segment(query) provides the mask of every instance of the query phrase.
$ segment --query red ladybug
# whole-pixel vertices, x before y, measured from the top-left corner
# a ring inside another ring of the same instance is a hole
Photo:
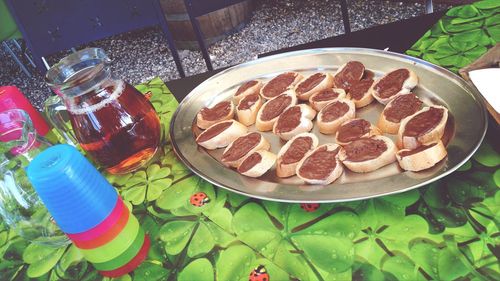
[[[269,273],[268,275],[266,268],[262,265],[260,265],[254,269],[250,274],[249,277],[249,281],[268,281],[270,280]]]
[[[209,197],[203,192],[199,192],[195,194],[193,194],[190,198],[190,202],[193,206],[200,207],[204,206],[206,204],[211,201],[210,200]]]
[[[302,203],[301,202],[300,207],[307,212],[313,212],[317,210],[320,206],[320,204],[316,203]]]
[[[147,92],[143,95],[147,98],[146,99],[150,100],[152,96],[152,92],[150,91]]]

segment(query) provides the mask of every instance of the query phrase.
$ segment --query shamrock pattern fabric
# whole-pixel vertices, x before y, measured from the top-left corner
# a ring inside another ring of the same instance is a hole
[[[161,152],[149,166],[130,174],[118,176],[106,175],[151,237],[152,245],[147,258],[135,271],[117,279],[122,280],[179,280],[183,281],[238,280],[457,280],[500,280],[499,254],[500,250],[500,156],[493,147],[494,139],[486,139],[473,157],[454,173],[428,186],[400,194],[353,202],[325,204],[294,204],[270,202],[249,198],[218,188],[196,176],[176,158],[165,134]],[[0,280],[106,280],[86,261],[73,245],[55,248],[28,243],[0,222]],[[498,40],[490,24],[499,12],[498,1],[487,0],[472,5],[455,8],[413,47],[410,54],[443,61],[443,50],[457,47],[452,37],[479,28],[490,42],[480,46],[480,40],[473,40],[474,48],[486,48]],[[164,132],[168,132],[169,120],[179,104],[159,78],[136,87],[147,95],[159,114]],[[445,60],[441,65],[457,70],[465,61],[475,59],[467,50],[458,52],[451,65]],[[440,29],[456,18],[463,19],[457,25],[481,20],[480,27],[473,29]],[[431,45],[441,39],[447,37],[444,49],[429,50]],[[432,32],[437,29],[441,30],[436,39]]]

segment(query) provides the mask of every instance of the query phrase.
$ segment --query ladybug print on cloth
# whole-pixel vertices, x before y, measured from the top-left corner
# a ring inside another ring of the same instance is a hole
[[[250,274],[249,279],[249,281],[269,281],[270,279],[269,275],[263,265],[260,265],[254,269]]]
[[[190,202],[193,206],[197,207],[201,207],[210,202],[210,200],[208,196],[203,192],[199,192],[195,194],[193,194],[190,198]]]
[[[320,204],[316,203],[302,203],[301,202],[300,207],[307,212],[313,212],[317,210],[320,206]]]

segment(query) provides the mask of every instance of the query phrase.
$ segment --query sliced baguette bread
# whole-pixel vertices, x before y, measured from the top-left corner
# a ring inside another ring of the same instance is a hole
[[[252,132],[245,135],[239,137],[227,146],[222,155],[221,160],[222,163],[227,166],[237,168],[246,157],[250,154],[258,150],[270,150],[270,144],[260,133]]]
[[[260,177],[270,169],[272,168],[276,161],[276,155],[268,151],[264,150],[258,150],[248,155],[237,168],[238,172],[246,176],[253,177]]]
[[[309,106],[305,104],[297,104],[299,105],[292,106],[285,110],[278,118],[273,127],[273,133],[277,135],[284,140],[289,140],[295,136],[301,133],[308,132],[312,129],[313,125],[312,120],[316,115],[316,111]]]
[[[385,133],[392,134],[397,134],[401,123],[401,120],[413,114],[421,109],[423,102],[415,95],[411,93],[406,95],[401,95],[393,99],[386,105],[379,118],[377,126]]]
[[[290,90],[264,103],[258,112],[255,125],[257,130],[262,131],[269,131],[273,129],[274,124],[280,115],[288,108],[297,104],[297,98],[292,90]]]
[[[197,115],[197,126],[202,129],[206,129],[216,123],[226,120],[232,119],[234,115],[235,108],[233,103],[230,101],[222,101],[209,108],[205,107],[200,110]]]
[[[340,66],[338,70],[334,74],[334,79],[335,87],[344,89],[349,90],[352,84],[357,82],[361,80],[364,75],[365,71],[365,66],[361,62],[357,61],[350,61]]]
[[[375,81],[371,78],[368,79],[363,79],[359,81],[352,84],[349,89],[347,96],[347,98],[354,102],[356,108],[364,107],[372,103],[374,99],[372,94],[369,91]]]
[[[304,157],[308,152],[314,149],[318,146],[319,141],[316,135],[309,133],[302,133],[297,135],[288,141],[280,150],[277,156],[276,173],[278,177],[288,177],[292,176],[296,174],[296,168],[298,164]]]
[[[309,100],[310,96],[315,93],[323,90],[328,89],[333,87],[333,78],[330,73],[322,72],[312,74],[304,79],[296,85],[294,89],[298,99],[306,101]]]
[[[345,99],[341,99],[330,103],[319,112],[316,122],[318,126],[320,132],[324,134],[334,134],[343,123],[354,118],[355,116],[355,107],[354,103],[350,100]]]
[[[388,73],[376,81],[372,86],[369,91],[372,96],[379,102],[383,104],[387,104],[391,100],[400,95],[404,94],[408,94],[418,83],[418,78],[416,74],[412,71],[408,69],[402,68],[401,69],[397,69]]]
[[[261,96],[265,99],[269,100],[274,98],[283,93],[289,90],[293,90],[296,84],[300,82],[304,77],[303,75],[297,72],[287,72],[279,75],[275,77],[263,85],[260,91]]]
[[[251,126],[256,122],[257,114],[261,107],[262,107],[263,101],[260,95],[256,93],[247,95],[241,99],[236,108],[237,118],[238,116],[238,121],[247,126]]]
[[[211,126],[206,130],[204,131],[196,138],[196,142],[201,146],[207,149],[211,150],[228,146],[232,142],[239,137],[247,133],[247,127],[240,123],[234,120],[228,120],[226,121],[222,121]]]
[[[337,179],[343,172],[343,167],[339,160],[339,154],[341,147],[336,144],[324,144],[309,152],[306,155],[298,164],[296,168],[296,173],[298,177],[308,184],[323,185],[329,184]]]
[[[397,144],[399,148],[413,150],[423,144],[434,143],[439,141],[444,134],[445,129],[448,117],[448,110],[442,106],[429,106],[431,107],[426,107],[407,117],[402,120],[398,133],[397,140]]]
[[[335,139],[338,144],[343,145],[350,143],[350,142],[360,138],[364,138],[376,135],[380,135],[381,133],[380,129],[364,119],[359,118],[355,119],[349,120],[341,124],[337,131]]]
[[[312,108],[317,111],[319,111],[325,107],[328,104],[335,101],[343,99],[346,97],[346,93],[343,89],[337,88],[329,88],[315,93],[311,95],[309,99],[309,103]]]
[[[413,150],[405,149],[398,151],[396,155],[398,161],[400,166],[405,170],[417,172],[417,171],[421,171],[432,167],[446,157],[447,153],[446,149],[441,141],[437,141],[439,142],[420,146]]]
[[[361,173],[371,172],[391,163],[396,161],[396,155],[397,149],[392,140],[384,136],[374,136],[357,139],[345,145],[340,153],[340,159],[345,166],[351,171]]]
[[[241,99],[248,95],[256,94],[260,94],[260,89],[262,88],[263,84],[261,81],[257,80],[252,80],[242,84],[235,92],[233,96],[235,103],[239,103]]]

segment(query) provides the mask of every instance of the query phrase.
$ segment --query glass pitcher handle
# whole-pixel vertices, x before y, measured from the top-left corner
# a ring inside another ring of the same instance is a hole
[[[59,135],[63,137],[65,142],[68,144],[76,147],[78,143],[72,129],[68,124],[63,115],[64,112],[68,112],[66,107],[59,96],[50,96],[45,102],[44,107],[45,113],[49,121],[59,134]]]

